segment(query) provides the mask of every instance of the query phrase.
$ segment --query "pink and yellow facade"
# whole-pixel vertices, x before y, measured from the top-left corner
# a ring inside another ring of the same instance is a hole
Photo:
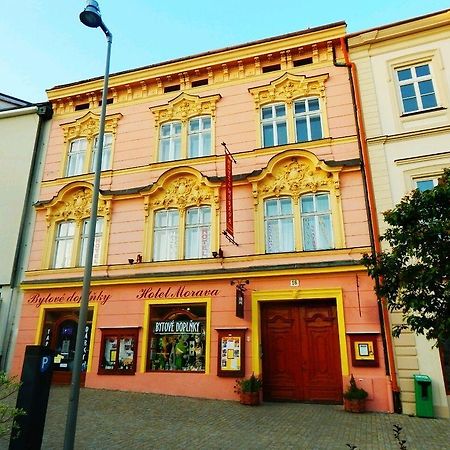
[[[111,75],[109,89],[94,264],[84,350],[83,383],[89,387],[140,391],[209,398],[234,399],[235,378],[253,373],[263,375],[265,399],[339,403],[351,373],[369,393],[368,409],[392,412],[390,377],[386,366],[380,313],[372,282],[359,262],[361,255],[370,251],[369,229],[349,73],[342,63],[340,40],[345,34],[345,23],[339,23]],[[92,157],[96,151],[102,78],[55,87],[47,92],[54,112],[36,217],[29,267],[22,285],[24,295],[13,369],[19,373],[26,344],[45,344],[55,349],[54,380],[66,383],[70,374],[82,281],[84,250],[92,189]],[[233,234],[223,233],[230,221],[230,204],[227,200],[224,143],[233,156]]]

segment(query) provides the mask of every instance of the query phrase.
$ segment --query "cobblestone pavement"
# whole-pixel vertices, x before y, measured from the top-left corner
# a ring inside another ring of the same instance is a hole
[[[400,450],[393,436],[392,425],[397,424],[403,427],[402,433],[408,450],[450,450],[450,419],[426,419],[393,414],[368,413],[356,414],[344,412],[341,406],[319,405],[291,403],[265,403],[259,407],[243,406],[237,402],[174,397],[130,392],[82,389],[80,396],[75,449],[82,450],[186,449],[244,449],[348,450],[351,443],[359,450]],[[52,387],[50,395],[42,450],[61,450],[63,446],[69,387]],[[4,440],[0,445],[0,450],[7,449],[8,443]]]

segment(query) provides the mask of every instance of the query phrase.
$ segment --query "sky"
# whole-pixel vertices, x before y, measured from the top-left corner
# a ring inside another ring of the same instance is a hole
[[[191,1],[169,0],[98,0],[104,22],[113,35],[110,72],[114,73],[199,53],[341,21],[345,21],[350,33],[443,10],[450,7],[448,0],[323,0],[319,1],[285,0],[279,2],[264,0],[197,0]],[[24,0],[20,1],[0,0],[1,11],[0,26],[2,37],[0,44],[0,92],[33,103],[47,101],[46,89],[103,75],[105,70],[106,42],[103,32],[99,29],[86,28],[79,20],[79,13],[85,8],[85,0]]]

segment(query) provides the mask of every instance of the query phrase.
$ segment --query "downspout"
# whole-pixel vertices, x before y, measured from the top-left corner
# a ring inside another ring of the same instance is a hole
[[[380,241],[380,234],[378,224],[374,191],[365,130],[362,113],[362,104],[360,95],[356,65],[350,61],[346,41],[344,37],[340,37],[340,46],[345,60],[345,64],[341,64],[335,61],[335,65],[347,67],[349,72],[355,111],[358,133],[360,156],[362,163],[362,173],[364,181],[363,185],[364,187],[367,209],[371,247],[374,254],[378,254],[382,251]],[[380,321],[386,371],[386,375],[390,376],[393,399],[393,410],[397,413],[402,413],[402,408],[400,398],[400,393],[395,366],[392,337],[390,330],[390,323],[388,310],[384,299],[378,296],[377,302],[379,318]],[[380,280],[376,277],[375,282],[378,288]]]

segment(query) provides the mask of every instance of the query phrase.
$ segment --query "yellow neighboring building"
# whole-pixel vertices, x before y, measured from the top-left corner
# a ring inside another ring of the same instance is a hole
[[[348,46],[352,62],[356,65],[362,99],[362,108],[375,195],[380,234],[384,233],[386,226],[381,213],[391,208],[408,192],[415,188],[427,189],[435,185],[443,169],[450,166],[450,121],[449,98],[450,74],[450,9],[440,12],[352,34],[348,38]],[[450,345],[440,349],[435,348],[424,337],[404,332],[400,338],[394,340],[395,359],[404,414],[416,413],[413,375],[419,373],[429,375],[432,380],[434,414],[438,417],[449,417],[450,373],[449,369]],[[400,315],[391,314],[392,323],[398,323]]]

